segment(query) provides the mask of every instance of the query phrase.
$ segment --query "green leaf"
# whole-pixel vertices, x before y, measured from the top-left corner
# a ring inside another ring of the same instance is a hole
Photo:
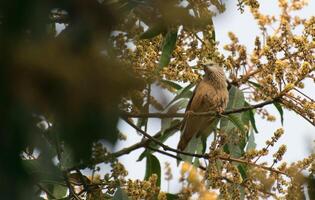
[[[255,135],[253,131],[251,131],[251,132],[248,139],[246,150],[247,151],[251,150],[256,148],[255,137]]]
[[[248,81],[250,84],[257,88],[261,88],[261,85],[257,83],[252,81]]]
[[[243,134],[245,135],[246,134],[246,130],[244,126],[243,125],[242,121],[236,116],[234,115],[229,115],[225,117],[227,118],[227,119],[231,121],[234,125],[234,126],[238,128],[242,133]]]
[[[206,148],[207,143],[207,139],[209,136],[209,135],[213,133],[213,129],[214,131],[217,127],[219,121],[220,121],[218,117],[217,119],[213,120],[211,124],[205,129],[200,132],[201,139],[203,146],[203,148],[201,152],[199,153],[204,154],[207,149]]]
[[[277,102],[275,102],[273,103],[276,108],[278,111],[280,115],[281,119],[281,123],[283,126],[283,110],[281,104]]]
[[[137,161],[138,162],[143,160],[143,158],[145,158],[148,154],[148,153],[152,152],[151,151],[147,149],[143,151],[138,158]]]
[[[258,133],[258,128],[257,130],[255,119],[253,110],[249,110],[245,112],[245,113],[249,119],[253,128],[256,133]],[[245,106],[248,106],[249,105],[246,101],[245,104]]]
[[[157,181],[157,186],[161,187],[160,186],[161,182],[161,168],[159,160],[152,154],[150,152],[146,157],[146,167],[145,178],[143,179],[147,180],[149,179],[151,175],[156,174],[158,178]]]
[[[191,97],[193,93],[194,92],[190,91],[191,88],[195,86],[195,84],[189,84],[189,85],[184,88],[183,88],[179,90],[178,90],[177,94],[173,99],[166,107],[167,108],[171,105],[176,101],[179,99],[184,98],[191,98]]]
[[[53,187],[53,191],[52,193],[54,196],[55,197],[58,199],[63,198],[66,196],[68,189],[67,187],[61,185],[55,184]]]
[[[140,39],[149,39],[155,37],[164,32],[167,30],[164,24],[162,23],[158,23],[150,27],[149,28],[149,29],[140,35]]]
[[[157,134],[161,134],[162,135],[158,138],[157,138],[160,142],[164,143],[168,138],[178,131],[176,128],[172,128],[172,127],[177,126],[180,122],[180,120],[176,119],[177,120],[173,120],[170,127],[164,131],[163,135],[160,130]],[[137,161],[141,161],[147,154],[149,152],[153,153],[155,151],[149,150],[144,150],[140,155]],[[159,145],[158,145],[154,143],[149,143],[150,147],[155,148],[159,148]]]
[[[162,50],[162,54],[160,58],[160,62],[159,63],[160,69],[168,65],[170,61],[172,53],[175,47],[177,38],[177,29],[175,30],[169,30],[166,35],[164,39]]]
[[[228,104],[226,110],[230,110],[238,108],[243,107],[245,103],[243,92],[234,86],[232,86],[229,91],[229,99]],[[220,126],[224,131],[228,133],[232,131],[235,127],[233,124],[233,122],[228,119],[224,119],[224,117],[221,121]],[[235,113],[233,114],[229,114],[241,119],[241,117],[242,113]]]
[[[124,190],[123,190],[119,187],[116,191],[114,196],[113,199],[114,200],[129,200],[129,198]]]
[[[239,157],[243,155],[244,153],[244,148],[246,145],[246,141],[247,133],[244,127],[243,120],[241,119],[244,119],[243,113],[235,113],[227,116],[221,119],[220,125],[220,129],[226,133],[227,133],[228,137],[228,142],[224,147],[224,151],[231,154],[231,155],[235,157]],[[226,109],[228,110],[243,107],[245,103],[243,92],[234,86],[232,86],[229,91],[229,101]],[[237,128],[244,135],[240,137],[238,133]],[[245,122],[249,120],[244,120]]]
[[[160,82],[169,86],[177,90],[183,89],[182,88],[182,86],[174,82],[167,80],[160,80]]]
[[[34,159],[36,160],[23,160],[22,163],[27,171],[31,177],[40,179],[39,180],[39,182],[46,182],[63,183],[63,177],[58,167],[54,166],[51,162],[47,162],[43,160],[39,159]]]
[[[168,200],[175,200],[179,199],[178,195],[176,194],[167,193],[166,195],[167,199]]]
[[[167,113],[174,113],[182,109],[186,108],[189,102],[189,98],[185,98],[181,99],[177,101],[165,110],[167,110]]]
[[[198,137],[194,136],[188,143],[184,151],[190,153],[196,153],[196,151],[200,151],[197,153],[201,153],[203,145],[202,140],[201,142],[201,137]],[[196,164],[193,160],[194,157],[187,155],[178,154],[176,155],[182,158],[182,161],[187,161],[185,162]],[[176,163],[179,164],[179,162]],[[197,157],[196,159],[198,159]]]
[[[138,119],[136,124],[138,128],[140,128],[144,127],[148,120],[147,118],[140,118]],[[140,134],[140,133],[138,130],[137,132]]]
[[[239,164],[237,167],[241,175],[243,180],[247,179],[247,169],[246,165],[242,164]]]
[[[165,131],[166,130],[171,126],[172,122],[172,118],[165,118],[161,119],[161,132],[163,136]]]
[[[176,102],[169,107],[168,107],[165,109],[167,113],[175,113],[180,110],[186,108],[189,101],[189,99],[185,98],[186,99],[181,99]],[[171,118],[165,118],[161,119],[161,133],[164,134],[164,131],[171,127],[173,119]]]

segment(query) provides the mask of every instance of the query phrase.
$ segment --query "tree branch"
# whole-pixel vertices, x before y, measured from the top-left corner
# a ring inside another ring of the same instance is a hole
[[[202,158],[204,156],[200,154],[195,154],[187,152],[184,152],[170,147],[164,144],[160,141],[147,133],[141,129],[139,128],[134,124],[127,118],[123,117],[124,120],[132,127],[138,131],[147,138],[160,146],[166,151],[170,151],[184,155],[186,155],[196,157]]]
[[[126,112],[121,114],[122,117],[137,118],[183,118],[185,115],[185,113],[142,113],[138,114],[128,113]],[[247,106],[239,108],[228,110],[220,114],[222,115],[226,115],[236,113],[238,113],[254,109],[263,107],[267,105],[271,104],[279,100],[276,98],[274,99],[265,101],[261,103],[254,105]],[[210,111],[212,112],[193,112],[189,113],[192,115],[201,116],[212,116],[217,115],[219,114],[214,112]]]
[[[161,146],[164,150],[165,151],[171,151],[179,154],[186,155],[199,158],[203,158],[208,160],[211,159],[210,155],[208,154],[197,154],[181,151],[170,147],[164,144],[155,138],[139,128],[128,119],[124,118],[123,118],[129,125],[138,131],[150,140]],[[236,162],[245,164],[260,168],[276,173],[288,176],[289,177],[290,177],[288,174],[282,171],[269,167],[261,165],[248,161],[236,158],[233,158],[229,156],[224,156],[220,155],[215,158],[217,158],[221,160],[224,160],[232,162]]]
[[[124,148],[119,151],[112,153],[111,155],[115,157],[119,157],[128,154],[134,150],[135,150],[139,148],[145,147],[149,147],[149,145],[152,141],[148,139],[145,139],[135,144],[128,147]],[[167,132],[178,129],[180,125],[180,122],[178,122],[164,131],[165,132]],[[152,137],[157,139],[161,137],[162,136],[162,132],[160,131],[153,136]]]
[[[236,162],[250,165],[256,167],[260,168],[276,173],[288,176],[289,178],[290,176],[290,175],[282,171],[275,169],[271,167],[266,167],[268,166],[261,165],[248,161],[236,158],[233,158],[229,156],[228,157],[224,156],[219,156],[218,157],[220,160],[224,160],[232,162]]]

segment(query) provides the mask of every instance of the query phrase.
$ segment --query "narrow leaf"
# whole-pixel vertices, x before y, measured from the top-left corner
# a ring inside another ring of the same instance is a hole
[[[192,153],[197,153],[195,152],[199,149],[201,153],[202,149],[202,144],[201,137],[198,137],[194,136],[189,142],[187,145],[187,146],[184,150],[185,152]],[[194,165],[193,159],[194,157],[186,155],[178,154],[176,155],[182,158],[182,161],[185,161],[189,163],[193,163]],[[179,164],[179,163],[180,162],[176,163]],[[198,159],[197,157],[196,159]]]
[[[254,133],[252,130],[249,136],[249,138],[247,144],[246,151],[248,151],[256,148],[255,137]]]
[[[165,25],[161,23],[158,23],[152,26],[146,31],[140,35],[140,39],[149,39],[157,36],[162,33],[166,31],[166,29]]]
[[[227,119],[229,119],[235,126],[236,127],[242,132],[242,134],[246,135],[244,134],[246,134],[246,130],[241,121],[239,118],[233,115],[229,115],[225,117],[227,117]]]
[[[257,129],[254,115],[254,111],[253,110],[249,110],[244,114],[246,114],[250,121],[253,128],[256,133],[258,133],[258,129]],[[246,102],[245,101],[245,106],[249,106],[250,105]]]
[[[113,199],[114,200],[129,200],[129,198],[124,190],[123,190],[119,187],[116,191],[114,196]]]
[[[160,82],[169,86],[177,90],[183,89],[182,88],[182,86],[174,82],[167,80],[160,80]]]
[[[192,84],[190,84],[184,88],[180,89],[177,94],[171,102],[169,102],[169,103],[166,107],[166,108],[168,107],[172,104],[177,100],[181,98],[190,98],[192,96],[193,92],[189,90],[196,85]]]
[[[220,123],[220,129],[226,133],[227,133],[228,137],[228,142],[224,147],[224,151],[232,155],[232,156],[239,157],[243,155],[244,153],[244,148],[246,145],[247,136],[247,132],[244,126],[244,122],[246,124],[250,123],[248,118],[247,120],[245,115],[244,117],[244,113],[235,113],[222,117]],[[245,103],[244,96],[243,92],[234,86],[232,86],[229,91],[229,100],[228,105],[226,109],[233,109],[243,107]],[[238,128],[243,135],[241,138],[239,135],[237,130]]]
[[[146,158],[146,167],[145,178],[143,179],[147,180],[152,176],[150,175],[156,174],[158,178],[157,181],[157,186],[161,187],[160,186],[161,182],[161,168],[159,160],[152,154],[148,154]]]
[[[160,68],[162,68],[169,64],[173,50],[174,50],[177,38],[177,30],[170,30],[172,31],[168,31],[164,39],[162,50],[162,55],[161,55],[159,64]]]
[[[241,175],[243,180],[247,179],[247,169],[246,165],[242,164],[239,164],[237,167]]]
[[[283,111],[282,106],[277,102],[275,102],[273,103],[276,108],[278,111],[280,115],[281,119],[281,123],[283,126]]]
[[[187,107],[188,103],[189,103],[189,99],[188,98],[184,98],[179,100],[167,109],[167,113],[174,113]]]
[[[179,196],[176,194],[167,193],[166,195],[167,199],[168,200],[175,200],[179,199]]]
[[[248,81],[250,84],[257,88],[261,88],[261,85],[257,83],[252,81]]]

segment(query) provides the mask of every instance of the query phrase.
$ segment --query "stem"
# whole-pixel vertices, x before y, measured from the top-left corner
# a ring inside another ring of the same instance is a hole
[[[120,114],[123,116],[122,117],[141,118],[183,118],[185,115],[185,113],[142,113],[138,114],[128,113],[127,112]],[[254,105],[247,106],[245,107],[228,110],[220,114],[222,115],[226,115],[234,113],[238,113],[254,109],[263,107],[267,105],[271,104],[279,100],[276,98],[274,99],[265,101],[261,103]],[[199,116],[212,116],[219,115],[215,112],[210,111],[208,112],[193,112],[189,113],[192,115]]]

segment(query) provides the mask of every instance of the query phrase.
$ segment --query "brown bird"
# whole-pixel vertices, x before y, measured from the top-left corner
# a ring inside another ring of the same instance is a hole
[[[188,104],[185,112],[186,114],[183,120],[181,127],[181,137],[177,148],[180,150],[184,150],[193,136],[200,136],[201,132],[210,126],[210,124],[217,118],[214,116],[197,116],[190,113],[191,112],[206,112],[211,111],[220,113],[224,111],[227,105],[228,99],[228,93],[225,74],[224,73],[223,68],[216,64],[211,61],[208,61],[203,64],[205,72],[204,78],[201,81],[196,87],[190,100]]]

